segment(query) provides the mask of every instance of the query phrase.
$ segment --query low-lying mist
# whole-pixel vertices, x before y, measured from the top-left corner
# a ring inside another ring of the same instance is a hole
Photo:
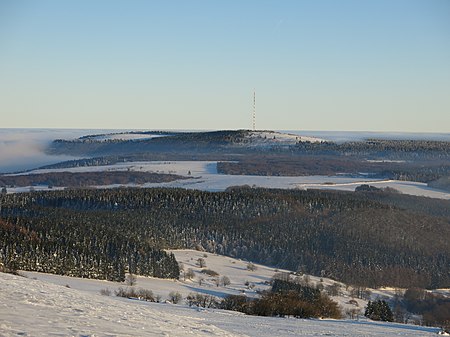
[[[53,129],[0,129],[0,173],[12,173],[36,168],[41,166],[55,163],[66,160],[75,159],[73,156],[53,156],[45,153],[46,147],[55,139],[61,138],[64,139],[74,139],[86,134],[97,133],[93,130],[75,130]]]

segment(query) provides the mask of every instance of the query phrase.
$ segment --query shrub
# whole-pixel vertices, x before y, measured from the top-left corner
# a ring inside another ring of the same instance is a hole
[[[220,274],[215,271],[210,269],[203,269],[201,272],[201,273],[206,274],[210,276],[217,276]]]
[[[0,263],[0,272],[7,273],[15,275],[20,276],[18,272],[18,266],[17,262],[13,260],[7,265],[2,265],[4,264]]]
[[[106,289],[101,289],[100,292],[100,294],[106,296],[110,296],[111,294],[111,290],[108,288],[104,288]]]
[[[220,304],[220,308],[226,310],[230,310],[248,313],[248,306],[250,301],[249,300],[246,296],[242,295],[229,295],[224,298]]]
[[[186,298],[186,302],[190,307],[193,306],[207,308],[216,308],[220,305],[219,304],[215,297],[211,295],[204,295],[197,293],[190,293]]]
[[[291,280],[290,274],[286,272],[277,272],[277,270],[274,271],[276,272],[272,278],[274,280],[280,280],[285,281],[287,282]]]
[[[287,315],[291,315],[299,318],[322,317],[339,318],[341,317],[341,313],[337,303],[331,300],[326,294],[322,294],[319,290],[312,287],[287,281],[276,279],[273,283],[271,292],[263,297],[264,301],[269,301],[272,306],[272,315],[282,316]]]
[[[226,286],[231,284],[230,278],[227,276],[222,276],[221,278],[221,282],[223,286]]]
[[[194,278],[195,274],[193,270],[191,269],[193,268],[189,268],[185,273],[185,278],[189,279],[189,280],[193,278]]]
[[[156,299],[152,291],[150,290],[144,289],[140,289],[137,291],[137,295],[138,299],[147,301],[151,302],[155,302],[156,300]]]
[[[125,288],[120,287],[115,291],[115,295],[119,297],[128,297],[127,294],[127,290],[123,289]]]
[[[251,300],[243,296],[229,295],[221,302],[221,308],[229,310],[234,310],[253,315],[266,316],[293,316],[299,318],[325,317],[334,318],[341,318],[342,316],[337,303],[331,300],[328,296],[313,288],[303,286],[290,282],[275,280],[274,285],[271,292],[264,292],[259,299]]]
[[[250,263],[247,264],[247,270],[251,271],[255,271],[257,270],[257,266],[254,264],[250,262]]]
[[[423,323],[426,325],[435,326],[439,326],[446,330],[450,329],[450,299],[440,294],[436,294],[417,288],[407,289],[404,295],[404,304],[407,310],[415,314],[423,315]]]
[[[151,302],[155,302],[155,297],[152,291],[151,290],[143,289],[136,290],[133,288],[129,288],[125,289],[121,287],[114,293],[119,297],[132,298]]]
[[[169,294],[169,299],[173,304],[177,304],[182,300],[182,296],[181,293],[173,291],[172,290]]]

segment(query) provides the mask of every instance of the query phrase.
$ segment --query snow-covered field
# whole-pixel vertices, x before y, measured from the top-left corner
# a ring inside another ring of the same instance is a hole
[[[98,141],[115,140],[145,140],[162,137],[166,136],[168,135],[158,134],[153,134],[133,133],[110,133],[112,134],[107,134],[95,136],[90,137],[90,139]]]
[[[249,133],[246,137],[249,142],[244,144],[247,146],[255,146],[253,147],[272,145],[292,145],[296,144],[300,142],[309,142],[313,143],[324,142],[325,140],[320,138],[309,136],[303,136],[298,134],[278,132],[268,131],[254,131]]]
[[[35,170],[31,173],[37,173],[65,171],[75,172],[128,170],[178,174],[184,176],[192,177],[192,179],[172,181],[168,183],[150,184],[143,185],[142,187],[165,187],[194,189],[212,191],[222,191],[231,186],[247,185],[253,187],[292,189],[332,189],[353,191],[356,187],[362,184],[370,184],[379,187],[392,187],[404,193],[435,198],[450,199],[450,193],[429,187],[423,183],[405,181],[381,180],[366,178],[355,178],[340,176],[310,176],[288,177],[279,176],[275,177],[265,176],[225,175],[217,173],[217,163],[205,161],[180,161],[164,162],[156,161],[154,162],[143,162],[121,163],[115,165],[54,170]],[[0,172],[5,171],[28,168],[74,158],[49,156],[43,153],[43,149],[51,140],[59,137],[68,139],[75,138],[88,134],[100,134],[99,139],[136,139],[158,137],[162,135],[127,133],[122,130],[110,130],[106,135],[104,130],[50,130],[42,129],[30,130],[0,129]],[[250,132],[247,136],[249,142],[255,146],[265,146],[265,144],[272,144],[289,145],[300,141],[321,142],[322,138],[315,137],[313,132],[307,136],[292,132],[287,133],[283,132],[260,131],[256,132]],[[20,192],[29,191],[31,187],[22,187],[18,188],[9,188],[8,192]],[[33,190],[46,190],[47,186],[34,186]]]
[[[348,336],[352,337],[399,336],[434,336],[439,329],[409,325],[375,322],[361,318],[357,320],[312,320],[248,316],[240,313],[213,309],[190,308],[182,302],[177,305],[165,302],[170,291],[179,291],[183,297],[192,292],[197,292],[222,297],[228,294],[242,293],[243,289],[251,297],[256,289],[268,289],[267,283],[278,271],[265,266],[256,265],[257,269],[253,271],[247,270],[247,262],[226,257],[192,250],[174,251],[178,261],[182,262],[185,270],[192,267],[195,275],[193,279],[185,281],[182,276],[179,281],[142,277],[137,277],[137,283],[134,287],[153,290],[154,295],[161,295],[161,303],[153,303],[101,295],[99,290],[106,289],[115,290],[126,285],[113,282],[65,277],[56,275],[28,272],[22,272],[27,278],[0,273],[0,336],[201,336],[253,336],[257,337],[288,336]],[[196,264],[197,258],[204,258],[206,267],[230,278],[231,284],[226,286],[214,284],[213,278],[202,273]],[[348,303],[351,298],[343,286],[341,295],[333,298],[345,309],[350,307],[364,310],[365,301],[357,299],[358,305]],[[393,288],[372,291],[372,296],[390,297],[394,292]],[[319,278],[309,276],[309,281],[313,284],[320,282]],[[334,280],[322,279],[325,286],[332,284]],[[246,282],[254,286],[253,291],[245,286]]]
[[[194,178],[185,180],[178,180],[166,183],[145,184],[141,187],[162,187],[196,189],[210,191],[223,191],[231,186],[247,185],[253,187],[277,188],[286,189],[331,189],[352,191],[361,184],[369,184],[379,187],[392,187],[404,193],[435,198],[450,199],[450,193],[429,187],[424,183],[390,180],[385,180],[366,178],[356,178],[341,176],[301,176],[295,177],[273,176],[254,176],[217,174],[217,162],[201,161],[154,161],[152,162],[129,162],[106,166],[81,167],[68,169],[36,170],[26,173],[41,173],[66,171],[73,172],[112,171],[124,171],[128,170],[145,172],[168,173]],[[10,192],[19,192],[28,191],[30,187],[24,188],[7,189]],[[47,188],[42,186],[33,188],[37,190]]]

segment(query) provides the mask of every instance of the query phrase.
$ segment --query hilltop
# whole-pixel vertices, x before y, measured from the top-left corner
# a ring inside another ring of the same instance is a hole
[[[191,155],[218,152],[223,155],[241,154],[250,151],[284,150],[301,143],[321,143],[325,140],[312,137],[304,137],[297,135],[272,131],[228,130],[220,131],[196,132],[173,132],[151,131],[115,133],[83,136],[79,138],[66,140],[62,139],[54,140],[46,152],[53,155],[66,154],[78,156],[96,156],[123,155],[133,153],[163,153],[168,151],[173,155],[181,155],[186,152]]]

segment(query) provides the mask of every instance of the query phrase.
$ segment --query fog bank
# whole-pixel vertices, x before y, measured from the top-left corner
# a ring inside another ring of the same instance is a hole
[[[77,138],[83,135],[89,134],[92,132],[96,133],[98,130],[40,129],[0,129],[0,173],[7,173],[21,171],[36,168],[40,166],[56,163],[61,161],[75,159],[73,156],[52,156],[45,153],[45,149],[53,140],[58,138],[69,139]]]

